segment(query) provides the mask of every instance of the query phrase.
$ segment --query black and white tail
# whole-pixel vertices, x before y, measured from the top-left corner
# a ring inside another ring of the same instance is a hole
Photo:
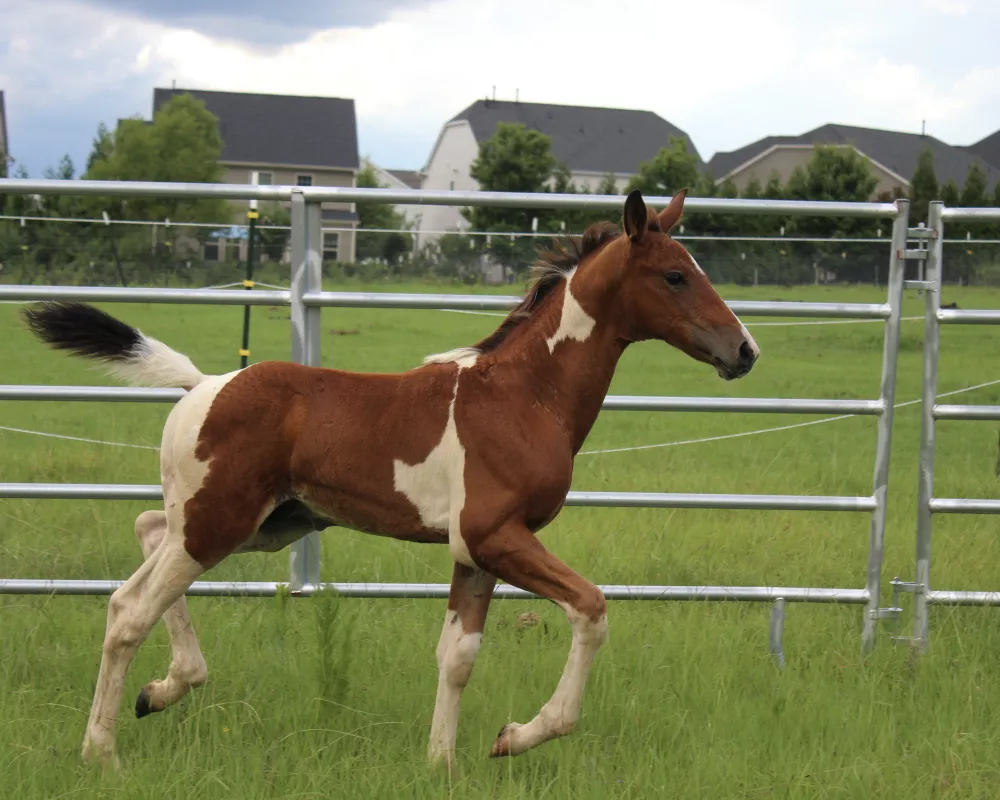
[[[182,388],[190,390],[206,378],[186,356],[121,321],[90,305],[76,302],[46,302],[24,310],[23,316],[29,328],[39,339],[57,349],[67,350],[78,356],[102,362],[107,372],[122,381],[136,386]]]

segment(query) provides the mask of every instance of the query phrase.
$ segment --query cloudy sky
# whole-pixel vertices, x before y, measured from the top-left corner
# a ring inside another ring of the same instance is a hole
[[[11,153],[36,177],[67,152],[82,167],[98,123],[151,112],[152,88],[162,86],[350,97],[357,102],[361,153],[390,168],[420,168],[443,122],[475,100],[496,91],[497,98],[528,101],[650,109],[689,132],[704,159],[769,134],[797,134],[828,121],[919,132],[924,119],[930,134],[956,144],[969,144],[1000,128],[1000,1],[985,0],[491,0],[0,0],[0,90],[5,91]]]

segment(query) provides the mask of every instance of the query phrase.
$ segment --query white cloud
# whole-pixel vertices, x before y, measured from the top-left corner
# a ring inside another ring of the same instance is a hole
[[[391,166],[420,166],[444,121],[497,86],[498,97],[527,101],[628,107],[652,110],[689,132],[705,158],[769,134],[797,134],[828,121],[915,131],[926,118],[929,132],[955,143],[970,143],[1000,126],[1000,53],[993,42],[997,9],[968,0],[888,0],[875,4],[861,0],[843,0],[833,21],[822,7],[793,0],[711,0],[682,4],[636,0],[610,8],[606,0],[451,0],[399,10],[373,26],[317,31],[302,41],[266,50],[60,0],[57,4],[22,3],[4,11],[7,51],[0,31],[0,63],[11,118],[85,105],[107,122],[134,113],[149,115],[153,85],[352,97],[358,108],[362,150]],[[912,36],[931,27],[940,46],[922,47]],[[93,129],[71,133],[88,144]],[[52,164],[62,152],[46,156]]]

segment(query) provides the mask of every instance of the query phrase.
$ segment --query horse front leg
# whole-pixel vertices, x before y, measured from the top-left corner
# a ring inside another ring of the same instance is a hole
[[[482,640],[482,634],[496,579],[492,574],[455,562],[446,617],[437,649],[437,660],[439,668],[439,680],[430,737],[428,754],[432,762],[444,762],[450,770],[453,765],[462,692],[469,680]]]
[[[504,527],[482,542],[472,557],[486,569],[513,585],[551,600],[564,610],[572,627],[572,642],[567,662],[554,694],[531,721],[525,724],[510,723],[501,730],[490,752],[491,758],[520,754],[546,741],[572,732],[579,717],[584,688],[594,658],[607,636],[606,601],[599,588],[579,575],[546,550],[530,530],[522,525],[511,524]]]

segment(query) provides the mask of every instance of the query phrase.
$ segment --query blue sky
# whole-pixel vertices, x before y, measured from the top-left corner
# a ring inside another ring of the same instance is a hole
[[[495,87],[498,98],[528,101],[650,109],[688,132],[704,158],[771,134],[796,134],[827,122],[918,131],[924,119],[930,134],[956,144],[969,144],[1000,128],[1000,4],[992,0],[847,0],[805,3],[798,0],[702,0],[698,2],[565,0],[302,0],[292,4],[245,0],[153,2],[141,0],[0,0],[0,89],[5,90],[11,153],[35,177],[68,153],[82,169],[98,124],[137,114],[150,116],[153,87],[162,86],[353,97],[357,104],[361,153],[390,168],[419,168],[425,161],[443,122]]]

